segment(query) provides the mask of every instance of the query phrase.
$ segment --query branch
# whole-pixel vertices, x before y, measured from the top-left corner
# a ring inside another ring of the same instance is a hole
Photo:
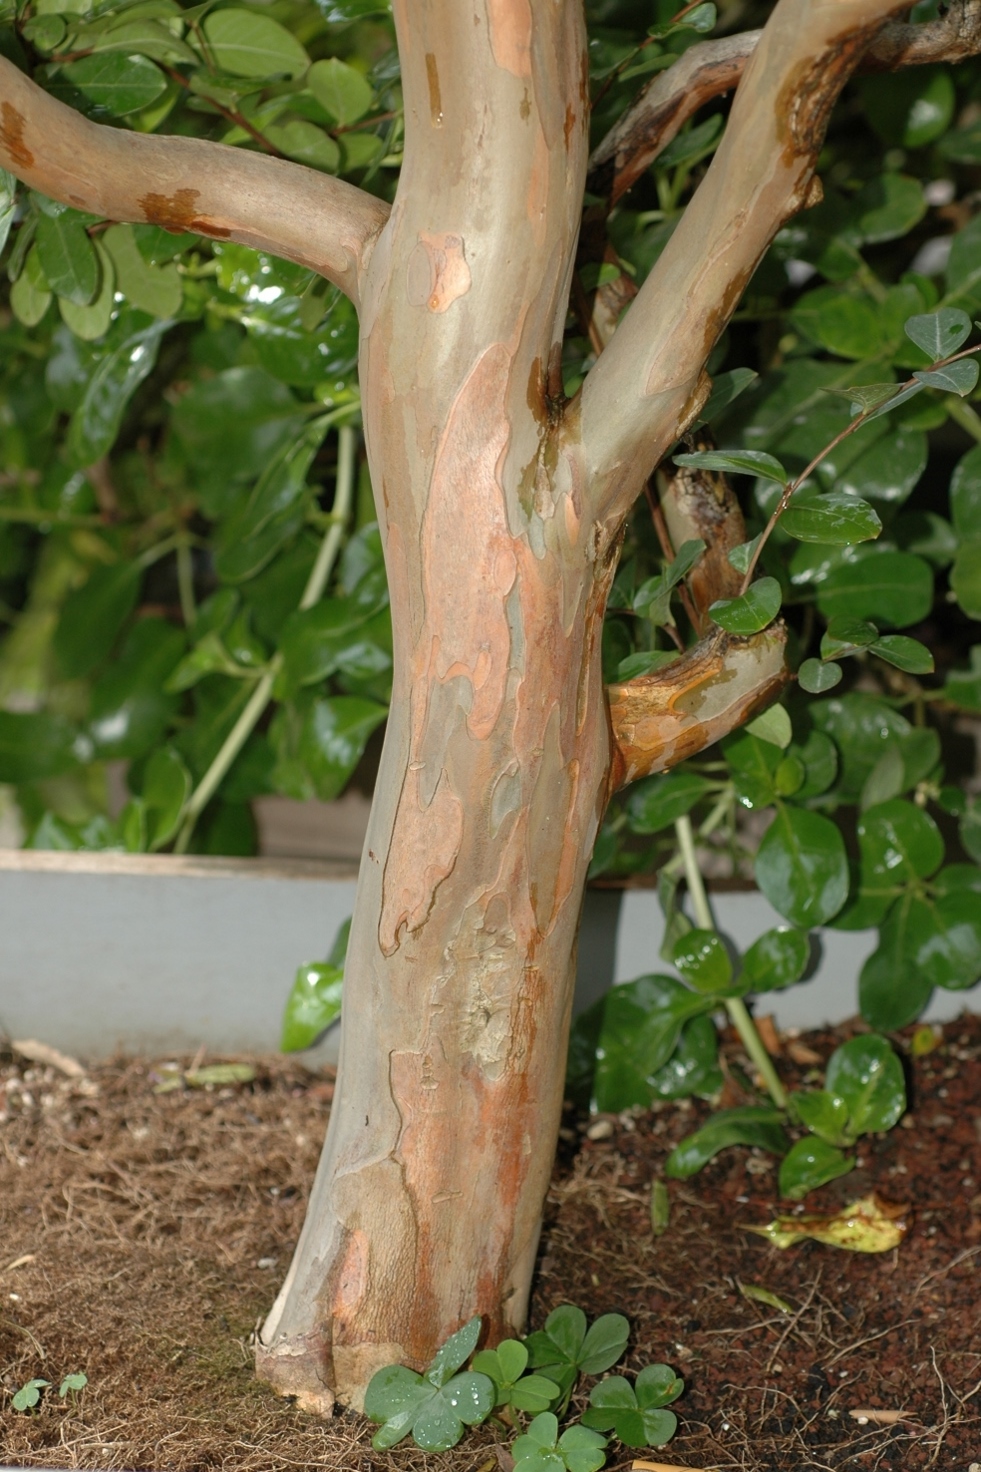
[[[387,204],[345,182],[297,164],[211,142],[180,137],[144,135],[90,121],[49,95],[7,60],[0,58],[0,164],[33,188],[65,204],[121,222],[153,223],[173,231],[192,231],[215,239],[231,239],[316,270],[357,302],[359,278],[371,248],[389,213]]]
[[[745,522],[738,500],[724,475],[678,466],[668,475],[658,473],[658,492],[667,530],[675,551],[688,540],[699,539],[705,542],[706,549],[688,577],[687,584],[697,618],[704,625],[710,605],[717,600],[738,596],[742,576],[730,563],[728,553],[747,540]],[[706,434],[696,441],[698,448],[709,448],[713,440]]]
[[[588,190],[614,204],[629,189],[704,103],[735,88],[763,32],[759,30],[691,46],[667,72],[660,73],[646,85],[634,102],[595,149],[589,163]],[[945,16],[924,24],[893,23],[886,26],[863,57],[861,71],[897,70],[905,66],[960,61],[981,51],[981,0],[954,0]]]
[[[889,14],[902,7],[902,0],[780,0],[747,66],[732,108],[727,132],[703,181],[611,343],[590,372],[569,417],[569,431],[579,434],[583,477],[591,489],[592,511],[602,519],[625,515],[649,472],[697,415],[709,390],[704,364],[774,235],[790,215],[821,196],[812,189],[814,169],[832,105]]]
[[[607,687],[613,744],[610,780],[610,793],[644,776],[670,769],[739,727],[776,698],[790,677],[785,664],[786,629],[781,622],[748,639],[737,639],[721,631],[701,642],[678,660],[647,676]]]

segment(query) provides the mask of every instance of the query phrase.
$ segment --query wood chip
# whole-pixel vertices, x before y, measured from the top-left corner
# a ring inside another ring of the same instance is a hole
[[[819,1066],[823,1061],[821,1055],[809,1047],[792,1039],[786,1043],[786,1050],[792,1061],[801,1066]]]
[[[768,1054],[774,1057],[781,1057],[782,1049],[781,1042],[777,1031],[773,1014],[767,1014],[754,1019],[757,1031]]]
[[[0,1275],[4,1274],[24,1265],[34,1262],[37,1254],[29,1253],[19,1256],[10,1262],[0,1271]]]
[[[904,1410],[895,1410],[871,1408],[857,1408],[849,1411],[850,1417],[862,1424],[871,1423],[886,1426],[894,1425],[905,1420],[915,1419],[910,1413]]]
[[[85,1069],[77,1060],[42,1042],[32,1039],[14,1041],[10,1045],[14,1052],[32,1062],[52,1067],[69,1077],[80,1078],[85,1076]]]
[[[631,1463],[632,1472],[705,1472],[705,1469],[686,1467],[679,1464],[670,1464],[645,1460],[636,1460]]]

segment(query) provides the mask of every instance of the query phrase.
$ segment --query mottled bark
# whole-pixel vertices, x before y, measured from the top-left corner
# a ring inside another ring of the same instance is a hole
[[[65,110],[0,61],[0,162],[52,196],[123,219],[149,219],[246,241],[315,266],[360,303],[365,434],[392,595],[396,674],[392,709],[362,867],[346,969],[340,1071],[328,1134],[301,1241],[257,1349],[259,1373],[313,1411],[360,1402],[373,1369],[395,1360],[422,1365],[444,1337],[479,1312],[492,1339],[522,1326],[559,1118],[580,906],[589,856],[610,789],[644,771],[660,770],[732,728],[776,692],[785,676],[780,628],[747,642],[713,634],[660,675],[602,692],[599,650],[603,611],[626,515],[660,459],[696,417],[709,387],[703,365],[776,229],[812,196],[813,167],[831,103],[898,0],[780,0],[744,74],[723,144],[676,232],[576,399],[563,402],[560,357],[587,161],[588,85],[581,0],[394,0],[406,105],[406,159],[392,213],[361,192],[284,162],[179,139],[142,137],[73,119],[62,143]]]

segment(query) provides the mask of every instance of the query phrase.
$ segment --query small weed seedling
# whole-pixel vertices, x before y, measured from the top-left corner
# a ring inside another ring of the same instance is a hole
[[[34,1378],[24,1384],[14,1395],[12,1399],[13,1409],[19,1412],[29,1412],[39,1405],[42,1391],[51,1387],[51,1382],[42,1378]],[[84,1373],[77,1372],[66,1375],[61,1382],[58,1393],[63,1402],[70,1395],[74,1401],[74,1396],[88,1384],[87,1377]]]

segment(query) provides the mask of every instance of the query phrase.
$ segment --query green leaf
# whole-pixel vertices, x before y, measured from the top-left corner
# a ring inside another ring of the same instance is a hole
[[[863,1134],[888,1131],[896,1124],[906,1107],[905,1081],[900,1061],[889,1042],[875,1033],[855,1037],[837,1048],[829,1061],[825,1082],[826,1092],[844,1101],[848,1118],[844,1143],[851,1144]]]
[[[981,309],[981,257],[978,250],[981,245],[981,217],[976,216],[954,236],[946,273],[947,301],[961,301],[966,310],[973,313]]]
[[[192,785],[191,775],[175,747],[166,746],[152,753],[145,767],[140,795],[145,809],[147,846],[152,853],[165,846],[177,832],[185,804],[191,793]]]
[[[932,771],[939,759],[939,739],[935,731],[928,728],[914,729],[905,717],[885,702],[862,692],[851,692],[843,696],[813,703],[810,708],[811,716],[819,731],[832,738],[838,750],[841,766],[838,790],[844,801],[857,801],[870,775],[888,748],[897,749],[903,761],[903,783],[905,788],[911,787]]]
[[[930,876],[940,867],[944,857],[944,841],[936,824],[924,810],[910,802],[896,798],[871,807],[863,814],[857,829],[860,847],[863,887],[874,889],[906,885]]]
[[[678,939],[673,948],[672,961],[685,980],[697,991],[706,995],[717,995],[725,992],[731,982],[733,973],[732,964],[727,950],[716,932],[704,929],[692,929]]]
[[[338,670],[357,639],[358,631],[363,629],[375,610],[352,598],[324,598],[312,608],[296,611],[285,623],[280,640],[280,648],[283,658],[282,690],[289,695],[305,685],[319,682]]]
[[[203,21],[203,30],[210,50],[219,69],[234,76],[262,78],[282,74],[295,78],[308,69],[309,61],[306,51],[297,39],[281,25],[270,17],[249,10],[230,8],[211,12]]]
[[[326,112],[339,124],[348,125],[361,119],[371,108],[374,98],[374,91],[362,73],[335,57],[313,63],[307,75],[306,84]]]
[[[76,211],[65,210],[56,216],[43,213],[38,216],[35,248],[47,282],[55,293],[80,306],[92,303],[99,286],[99,264],[93,245]]]
[[[164,684],[183,653],[185,642],[183,632],[159,618],[144,618],[135,623],[118,654],[93,687],[89,715],[88,730],[100,758],[139,758],[150,752],[162,739],[176,711],[177,698],[164,693]]]
[[[674,459],[677,464],[699,469],[735,474],[746,474],[784,485],[789,479],[788,473],[774,456],[765,452],[749,450],[732,450],[728,451],[704,451],[695,453],[675,455]]]
[[[821,655],[822,659],[839,657],[873,645],[879,637],[877,626],[865,620],[853,618],[846,615],[837,615],[830,619],[827,628],[821,640]]]
[[[606,1439],[584,1426],[572,1426],[559,1437],[557,1416],[550,1412],[543,1412],[534,1418],[527,1428],[527,1432],[516,1439],[511,1449],[514,1460],[514,1472],[587,1472],[598,1472],[605,1462]]]
[[[674,1179],[686,1179],[698,1171],[723,1149],[736,1144],[756,1147],[782,1156],[788,1148],[787,1137],[782,1127],[782,1113],[776,1109],[753,1106],[743,1106],[717,1112],[700,1129],[684,1139],[669,1155],[664,1167],[666,1175]]]
[[[915,674],[933,673],[935,667],[932,653],[920,642],[902,635],[886,635],[876,640],[870,647],[870,652],[892,665],[908,673]]]
[[[971,319],[965,312],[955,308],[943,308],[935,312],[914,316],[908,319],[904,326],[905,334],[935,362],[951,355],[966,341],[971,331]]]
[[[978,165],[981,161],[981,125],[976,122],[965,127],[952,131],[938,141],[938,150],[942,156],[953,161]]]
[[[59,1397],[64,1398],[71,1392],[77,1392],[85,1388],[88,1383],[87,1377],[82,1371],[66,1375],[63,1379],[59,1388]]]
[[[329,966],[321,961],[315,961],[307,966],[299,966],[283,1015],[283,1034],[280,1039],[280,1047],[282,1052],[298,1052],[304,1048],[310,1048],[340,1015],[340,1005],[342,1001],[343,967]]]
[[[26,327],[34,327],[42,320],[52,302],[52,293],[47,284],[37,247],[33,246],[27,254],[24,266],[10,290],[10,306],[17,319]]]
[[[880,928],[879,945],[863,965],[859,980],[859,1001],[863,1018],[874,1027],[889,1031],[905,1026],[917,1018],[925,1007],[933,990],[933,981],[914,963],[914,933],[917,916],[911,915],[913,901],[904,896],[888,913]]]
[[[701,413],[699,422],[710,424],[747,388],[758,378],[758,374],[753,370],[746,368],[739,368],[715,375],[712,382],[712,391]]]
[[[99,362],[70,421],[66,444],[72,466],[83,468],[93,464],[111,449],[119,432],[127,405],[135,391],[154,368],[162,335],[172,324],[168,322],[155,322],[128,334],[110,353]]]
[[[782,529],[798,541],[835,545],[850,545],[878,537],[882,527],[881,521],[872,507],[862,499],[847,493],[820,494],[808,491],[797,493],[791,500],[781,520]]]
[[[629,1324],[623,1316],[618,1314],[601,1315],[587,1330],[587,1321],[583,1311],[572,1305],[562,1305],[549,1315],[542,1330],[526,1337],[530,1365],[561,1385],[579,1373],[598,1375],[613,1365],[624,1353],[629,1336]]]
[[[688,813],[708,793],[713,790],[713,783],[695,773],[683,769],[641,780],[632,786],[626,806],[627,819],[631,831],[640,834],[650,834],[660,831]]]
[[[811,1191],[850,1172],[854,1167],[854,1160],[844,1154],[842,1150],[822,1139],[811,1136],[795,1143],[781,1162],[778,1179],[780,1196],[799,1201]]]
[[[970,668],[966,670],[950,670],[941,693],[944,699],[966,710],[981,713],[981,644],[975,644],[970,650]]]
[[[221,525],[216,543],[215,566],[220,578],[232,583],[241,582],[253,577],[272,559],[283,544],[295,536],[305,521],[307,494],[306,477],[315,456],[327,433],[327,416],[321,416],[309,422],[303,432],[268,462],[246,502]]]
[[[0,169],[0,253],[5,246],[16,212],[16,204],[17,182],[16,177],[5,170]]]
[[[811,952],[810,940],[807,934],[796,928],[778,927],[763,933],[748,949],[743,956],[741,980],[750,992],[762,993],[785,988],[799,980],[807,967]]]
[[[12,1398],[12,1406],[14,1410],[23,1412],[37,1405],[39,1401],[41,1389],[48,1387],[52,1383],[38,1377],[29,1381],[16,1392]]]
[[[618,1361],[625,1351],[629,1336],[629,1323],[623,1315],[613,1313],[603,1315],[594,1321],[587,1331],[578,1354],[578,1367],[583,1374],[594,1375],[600,1374]]]
[[[821,694],[837,685],[842,677],[842,670],[838,664],[812,658],[805,661],[799,668],[798,677],[801,688],[811,694]]]
[[[133,228],[130,224],[118,224],[110,227],[102,236],[102,240],[113,261],[119,289],[133,306],[160,319],[175,317],[181,308],[184,293],[177,265],[158,267],[148,264],[139,248]]]
[[[278,759],[272,778],[278,791],[301,800],[314,796],[330,802],[339,796],[360,759],[369,736],[386,717],[387,709],[374,701],[352,696],[335,696],[330,698],[306,699],[281,707],[274,719],[270,734]]]
[[[714,621],[729,633],[739,636],[749,636],[764,629],[776,616],[780,608],[782,596],[779,582],[771,577],[764,577],[753,583],[744,594],[735,598],[716,601],[710,605],[709,612]]]
[[[913,377],[925,386],[956,394],[963,397],[971,393],[978,381],[980,369],[977,360],[972,358],[965,358],[930,371],[915,371]]]
[[[0,711],[0,783],[15,785],[44,780],[64,774],[76,766],[80,755],[84,758],[85,752],[78,753],[77,730],[65,718],[45,712],[31,713]]]
[[[386,1450],[411,1432],[416,1443],[425,1450],[439,1452],[448,1450],[460,1440],[465,1424],[474,1425],[484,1421],[494,1408],[495,1389],[493,1381],[484,1374],[449,1374],[452,1378],[443,1379],[440,1358],[438,1354],[425,1378],[402,1366],[389,1366],[377,1372],[369,1383],[365,1396],[365,1414],[372,1420],[383,1423],[372,1442],[376,1450]],[[468,1358],[476,1339],[469,1325],[444,1345],[443,1350],[449,1350],[448,1360],[453,1358],[461,1335],[472,1341],[464,1358]]]
[[[636,1105],[647,1106],[658,1091],[654,1082],[675,1051],[685,1022],[711,1009],[714,1000],[689,991],[675,978],[663,975],[650,975],[610,988],[605,997],[597,1046],[594,1094],[596,1109],[611,1113]]]
[[[784,706],[778,703],[770,706],[746,725],[745,730],[758,739],[784,750],[790,745],[792,738],[792,726],[789,714]]]
[[[904,236],[923,218],[927,208],[922,185],[919,179],[893,172],[885,172],[876,175],[857,195],[851,206],[851,212],[854,223],[849,232],[854,236],[856,244],[877,244]],[[892,86],[897,78],[889,77],[889,82]]]
[[[901,628],[922,621],[931,610],[934,594],[933,573],[928,563],[909,553],[887,551],[866,556],[857,561],[844,563],[832,571],[817,589],[818,606],[827,619],[839,615],[859,619],[872,619]]]
[[[62,75],[85,96],[114,116],[121,117],[137,112],[155,102],[167,89],[167,79],[156,65],[143,54],[126,54],[113,50],[86,56],[63,67]]]
[[[307,119],[295,117],[285,117],[264,125],[263,134],[288,158],[317,167],[331,173],[337,172],[341,162],[341,151],[336,141],[323,129]]]
[[[667,1397],[674,1400],[683,1390],[684,1384],[668,1366],[649,1366],[639,1373],[635,1388],[622,1376],[609,1377],[593,1387],[590,1397],[590,1409],[583,1414],[583,1426],[604,1430],[612,1430],[621,1442],[631,1447],[661,1446],[671,1439],[677,1427],[677,1419],[673,1413],[659,1408],[666,1402],[660,1398],[665,1389],[661,1371],[670,1377],[671,1387]]]
[[[427,1378],[433,1385],[442,1387],[470,1357],[474,1350],[481,1331],[482,1320],[480,1315],[476,1315],[459,1330],[443,1343],[425,1373]]]
[[[848,867],[843,838],[837,826],[818,813],[780,803],[775,817],[760,843],[755,868],[757,884],[775,909],[795,924],[805,928],[825,923],[842,907],[848,892]]]
[[[837,487],[840,492],[895,505],[905,501],[920,480],[927,463],[928,447],[926,434],[901,423],[897,426],[880,427],[871,431],[878,436],[866,449],[853,445],[860,453],[846,456],[847,461],[838,473],[835,463],[848,445],[847,440],[821,468],[820,473],[824,477],[826,465],[837,474]],[[859,431],[854,438],[858,440],[865,431]]]
[[[116,276],[113,262],[101,241],[95,241],[95,248],[100,266],[100,290],[91,305],[77,306],[64,297],[59,298],[59,309],[62,319],[75,336],[87,342],[95,341],[103,337],[110,328],[115,307]]]
[[[92,570],[86,582],[67,595],[53,636],[52,647],[61,672],[73,680],[88,675],[107,658],[123,626],[135,607],[142,580],[142,573],[138,562],[122,561],[108,566],[100,565]]]

